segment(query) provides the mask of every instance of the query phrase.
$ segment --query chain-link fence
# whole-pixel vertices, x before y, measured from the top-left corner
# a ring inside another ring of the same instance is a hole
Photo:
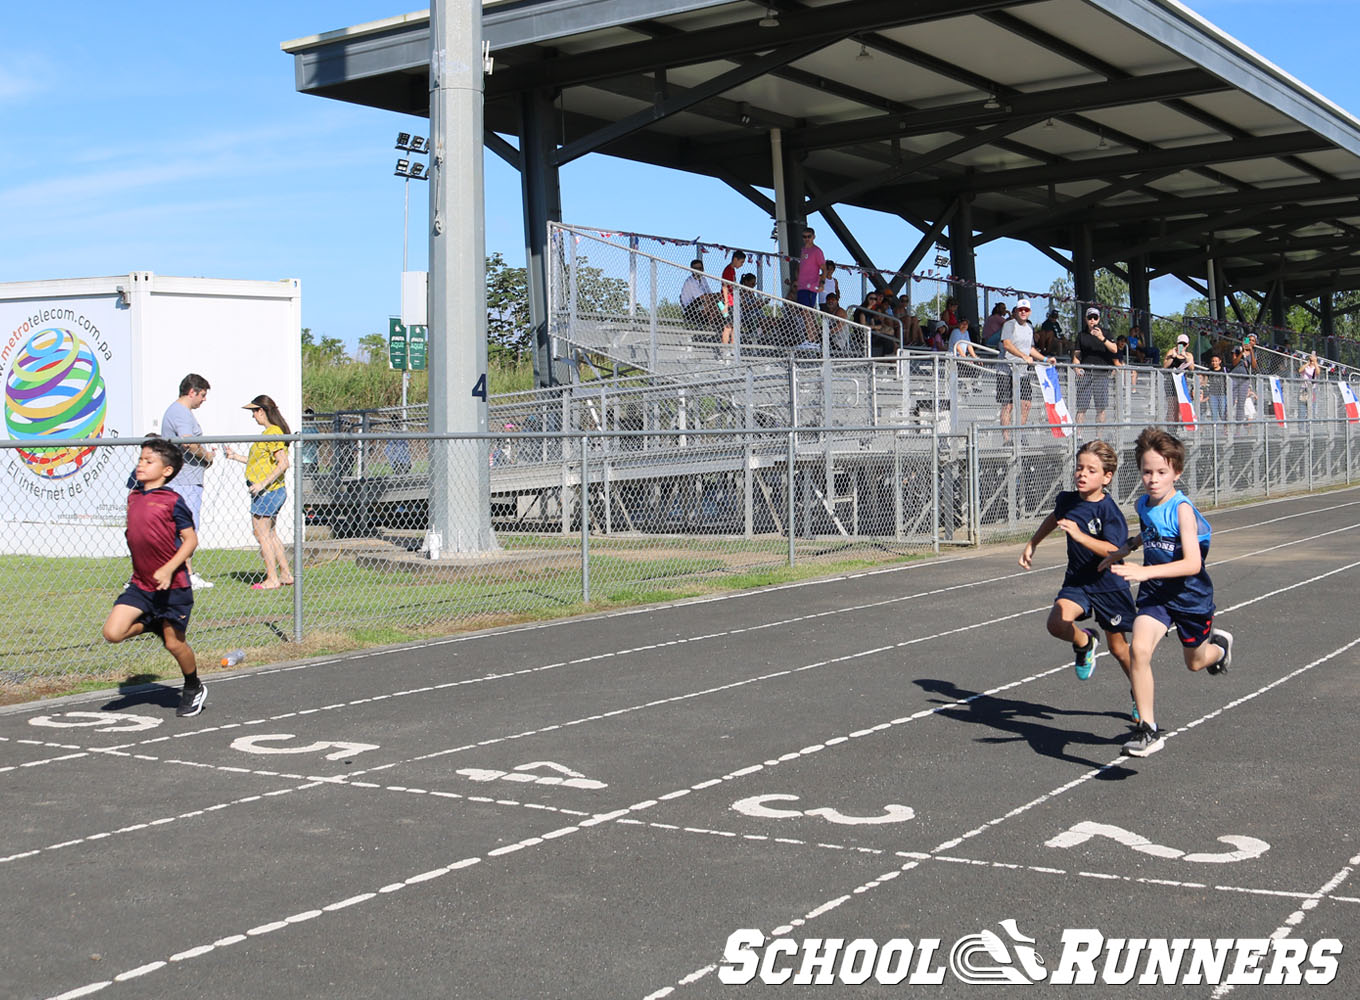
[[[995,386],[1008,378],[1020,412],[1024,398],[1014,366],[905,373],[911,392],[857,411],[877,418],[843,426],[824,425],[820,372],[802,389],[796,367],[783,395],[759,399],[753,374],[724,392],[618,383],[552,401],[529,394],[495,404],[492,434],[435,438],[425,431],[419,411],[322,415],[287,437],[286,499],[273,518],[253,515],[243,465],[223,460],[226,444],[239,454],[262,439],[203,438],[219,455],[206,471],[192,571],[199,579],[188,637],[204,666],[237,647],[255,662],[765,583],[794,571],[815,573],[887,563],[949,547],[1025,536],[1051,509],[1057,490],[1069,488],[1077,446],[1099,435],[1122,457],[1113,495],[1127,507],[1140,491],[1132,440],[1153,414],[1105,424],[1092,419],[1070,437],[1056,437],[1046,423],[996,424]],[[129,478],[140,452],[140,439],[28,444],[0,441],[5,476],[0,551],[9,587],[0,664],[0,690],[32,692],[80,678],[122,679],[163,673],[174,664],[149,636],[109,646],[100,627],[131,574],[124,533]],[[1360,469],[1357,424],[1317,412],[1308,418],[1205,421],[1180,429],[1190,452],[1182,485],[1204,506],[1353,482]],[[495,532],[491,545],[448,526],[479,523]],[[262,552],[277,537],[284,564],[268,569]],[[1127,387],[1129,395],[1155,408],[1162,398]],[[434,502],[446,503],[450,517],[430,513]],[[972,407],[990,419],[959,420]]]

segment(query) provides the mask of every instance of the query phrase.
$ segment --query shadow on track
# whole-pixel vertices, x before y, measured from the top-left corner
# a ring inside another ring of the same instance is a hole
[[[984,695],[960,687],[951,681],[924,678],[913,681],[924,691],[938,696],[931,701],[944,705],[968,699],[966,703],[942,709],[939,715],[965,722],[985,726],[1009,735],[982,736],[976,741],[991,744],[1002,744],[1024,741],[1038,754],[1100,770],[1100,780],[1120,780],[1137,772],[1122,767],[1107,767],[1106,762],[1089,759],[1070,750],[1072,745],[1107,749],[1122,744],[1128,736],[1124,730],[1109,736],[1044,723],[1060,718],[1086,717],[1119,720],[1127,725],[1128,717],[1118,712],[1096,712],[1062,709],[1029,701]]]

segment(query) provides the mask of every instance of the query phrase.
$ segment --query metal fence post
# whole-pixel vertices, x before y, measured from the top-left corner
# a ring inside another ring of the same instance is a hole
[[[795,468],[794,453],[796,432],[791,429],[787,436],[786,465],[786,527],[788,535],[788,564],[791,568],[795,563],[795,497],[794,492]]]
[[[650,291],[649,314],[649,366],[654,369],[657,363],[658,349],[657,341],[658,337],[657,296],[657,262],[655,258],[650,258]]]
[[[583,602],[589,603],[591,599],[589,549],[590,508],[588,493],[589,486],[588,467],[588,436],[582,433],[580,440],[581,453],[580,476],[580,495],[578,505],[581,522],[581,573]]]
[[[940,491],[939,484],[940,474],[939,437],[938,420],[934,420],[932,424],[931,437],[932,464],[931,469],[932,543],[933,553],[938,556],[940,547],[940,524],[942,513],[940,507]]]
[[[1269,421],[1262,417],[1258,417],[1262,430],[1263,447],[1262,445],[1263,463],[1264,496],[1270,497],[1270,477],[1271,467]]]
[[[968,484],[970,511],[970,528],[972,532],[975,547],[981,547],[981,521],[980,468],[977,427],[975,423],[969,425],[967,450],[968,458]]]
[[[902,460],[899,435],[894,431],[893,436],[893,487],[895,538],[900,542],[904,540],[905,533],[904,518],[903,487]]]
[[[295,584],[293,588],[293,642],[300,644],[303,640],[304,629],[303,614],[303,591],[305,584],[303,573],[303,552],[305,540],[305,517],[303,497],[304,464],[301,459],[303,446],[300,442],[296,450],[298,459],[295,466],[294,485],[293,535],[294,539],[293,572]]]

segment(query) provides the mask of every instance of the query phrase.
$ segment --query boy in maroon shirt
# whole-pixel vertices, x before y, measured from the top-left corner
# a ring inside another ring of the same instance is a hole
[[[176,715],[183,717],[199,714],[206,699],[206,689],[198,677],[194,652],[184,640],[193,603],[193,594],[185,564],[198,544],[192,514],[181,496],[166,486],[179,470],[183,460],[181,450],[165,439],[151,438],[144,442],[134,476],[137,485],[128,496],[126,536],[134,570],[127,588],[117,599],[103,627],[103,638],[114,644],[147,631],[157,631],[167,651],[175,658],[184,676],[184,687]]]

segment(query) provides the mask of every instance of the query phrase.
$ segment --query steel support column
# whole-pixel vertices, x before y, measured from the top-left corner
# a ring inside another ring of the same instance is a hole
[[[547,230],[549,222],[560,222],[562,218],[559,177],[554,136],[554,107],[552,94],[544,89],[522,94],[520,110],[521,126],[520,165],[526,247],[526,265],[535,387],[541,388],[555,384],[547,312],[548,262]]]
[[[1077,226],[1073,231],[1073,281],[1075,296],[1080,303],[1087,303],[1095,301],[1096,295],[1094,261],[1091,230],[1086,226]]]
[[[431,3],[430,114],[433,160],[431,194],[428,374],[429,378],[429,430],[433,436],[487,431],[487,363],[483,157],[484,117],[481,9],[448,0]],[[491,529],[488,442],[483,438],[440,441],[430,463],[429,530],[442,534],[443,550],[450,553],[485,553],[499,548]]]
[[[1128,260],[1131,311],[1133,312],[1132,323],[1136,324],[1145,332],[1150,332],[1150,318],[1151,314],[1150,297],[1150,280],[1148,272],[1146,257],[1142,255],[1137,255]]]
[[[959,280],[951,286],[953,294],[958,300],[960,318],[968,318],[971,330],[979,330],[977,297],[976,264],[974,251],[971,200],[968,196],[960,196],[957,200],[957,208],[949,224],[949,237],[951,260],[951,272]]]

